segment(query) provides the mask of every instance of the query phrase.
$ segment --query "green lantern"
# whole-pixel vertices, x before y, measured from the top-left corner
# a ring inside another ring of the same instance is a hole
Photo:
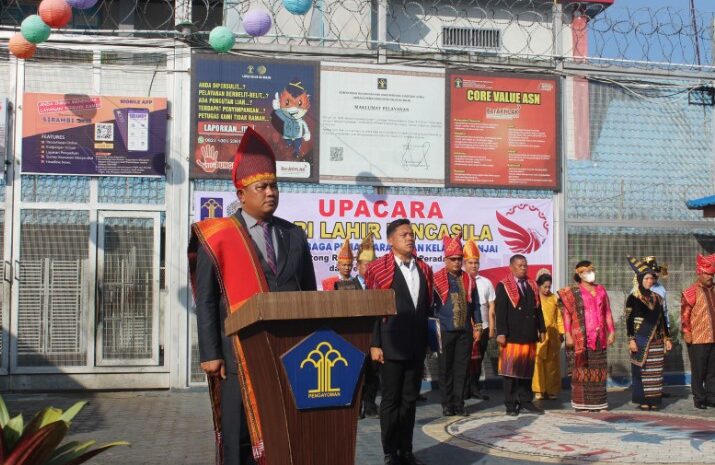
[[[21,33],[28,42],[35,44],[41,43],[47,40],[51,32],[51,28],[37,15],[31,15],[21,22]]]
[[[224,26],[217,26],[210,32],[209,39],[209,43],[213,50],[219,53],[226,53],[232,49],[236,40],[234,33],[228,28]]]

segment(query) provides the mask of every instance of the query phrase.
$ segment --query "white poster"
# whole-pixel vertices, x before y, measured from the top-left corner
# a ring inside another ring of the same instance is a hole
[[[442,235],[462,232],[465,239],[476,238],[481,254],[481,274],[496,283],[506,275],[510,256],[518,253],[527,256],[531,278],[540,268],[553,269],[553,202],[549,199],[518,199],[451,197],[385,196],[300,194],[281,194],[277,216],[293,222],[305,230],[309,241],[319,287],[322,280],[337,273],[336,265],[337,255],[346,237],[350,240],[356,255],[361,240],[371,231],[375,236],[375,247],[378,258],[389,250],[386,240],[386,225],[395,219],[407,217],[412,221],[416,239],[417,253],[436,271],[443,267]],[[195,192],[194,220],[230,216],[240,207],[234,192]]]
[[[443,69],[330,63],[322,63],[321,70],[320,182],[392,185],[444,186],[444,124],[445,86]]]

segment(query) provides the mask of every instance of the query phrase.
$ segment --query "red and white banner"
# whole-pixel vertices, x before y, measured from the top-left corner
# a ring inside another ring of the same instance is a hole
[[[476,238],[481,254],[481,274],[497,283],[506,274],[510,257],[515,254],[524,254],[528,260],[530,276],[534,276],[540,268],[552,269],[553,257],[553,202],[549,199],[523,199],[403,196],[396,195],[384,196],[303,194],[289,193],[280,195],[280,204],[276,215],[297,224],[305,230],[311,247],[318,283],[329,276],[337,274],[336,266],[337,254],[345,238],[349,238],[356,253],[362,239],[370,232],[374,233],[376,254],[380,256],[389,250],[386,235],[386,225],[395,219],[407,217],[411,220],[416,237],[417,254],[437,271],[443,266],[442,235],[462,232],[464,239]],[[195,192],[194,219],[200,220],[212,217],[221,217],[233,214],[240,205],[232,192]]]

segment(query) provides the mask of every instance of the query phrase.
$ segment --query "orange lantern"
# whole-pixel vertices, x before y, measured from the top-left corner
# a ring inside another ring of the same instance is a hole
[[[27,59],[32,58],[36,51],[36,45],[31,43],[25,39],[21,33],[16,33],[9,39],[8,47],[11,53],[15,56],[20,59]]]
[[[72,7],[64,0],[42,0],[38,9],[38,13],[41,19],[48,25],[53,28],[61,28],[67,25],[72,20]]]

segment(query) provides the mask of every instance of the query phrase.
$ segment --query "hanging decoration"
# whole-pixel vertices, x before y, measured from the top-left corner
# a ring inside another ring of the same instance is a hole
[[[99,0],[67,0],[67,1],[72,8],[83,10],[89,9],[95,6],[98,1]]]
[[[209,43],[213,50],[219,53],[226,53],[232,49],[236,40],[234,33],[228,28],[224,26],[217,26],[210,32],[209,39]]]
[[[34,44],[38,44],[47,40],[51,31],[50,27],[37,15],[30,15],[22,21],[20,30],[26,40]]]
[[[18,32],[9,39],[8,46],[9,49],[12,54],[19,59],[28,59],[33,57],[36,51],[36,45],[26,40],[22,34]]]
[[[42,0],[39,6],[38,11],[40,18],[49,26],[53,28],[63,28],[72,20],[72,7],[64,0]]]
[[[248,11],[243,19],[243,25],[246,33],[252,36],[257,37],[265,35],[270,29],[272,25],[272,20],[270,14],[265,9],[252,9]]]
[[[283,0],[283,3],[286,10],[295,15],[305,15],[310,9],[312,5],[312,0]]]

